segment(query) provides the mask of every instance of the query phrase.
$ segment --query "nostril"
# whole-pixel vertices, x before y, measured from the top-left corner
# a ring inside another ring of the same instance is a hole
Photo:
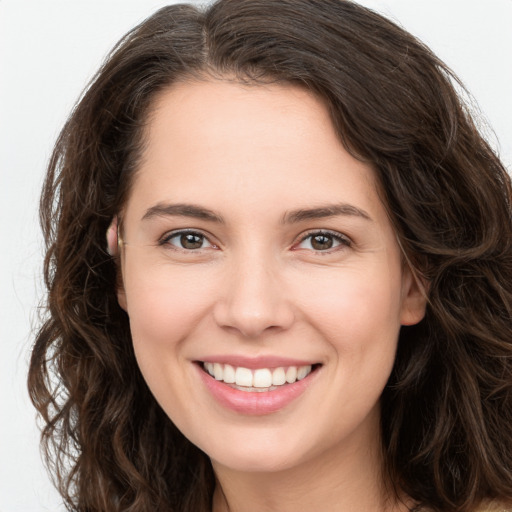
[[[294,323],[294,315],[292,310],[286,304],[272,306],[271,304],[265,304],[258,308],[241,303],[235,304],[218,304],[214,311],[214,318],[217,324],[223,329],[240,335],[246,338],[255,338],[264,334],[275,333],[288,329]]]

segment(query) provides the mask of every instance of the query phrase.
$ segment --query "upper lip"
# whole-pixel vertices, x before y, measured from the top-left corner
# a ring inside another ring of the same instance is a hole
[[[250,369],[287,367],[292,366],[304,366],[318,364],[318,361],[302,360],[292,358],[267,355],[265,356],[251,357],[236,355],[217,355],[215,356],[209,356],[198,360],[204,363],[204,362],[224,364],[228,364],[235,367],[242,367]]]

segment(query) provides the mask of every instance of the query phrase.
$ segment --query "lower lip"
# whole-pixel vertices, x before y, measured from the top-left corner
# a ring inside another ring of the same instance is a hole
[[[282,409],[303,394],[312,382],[318,372],[318,369],[311,372],[308,376],[303,379],[291,384],[285,384],[271,391],[259,392],[248,392],[235,389],[221,381],[216,380],[203,370],[201,364],[196,364],[200,377],[207,388],[213,396],[221,405],[238,413],[249,415],[264,415],[274,413]]]

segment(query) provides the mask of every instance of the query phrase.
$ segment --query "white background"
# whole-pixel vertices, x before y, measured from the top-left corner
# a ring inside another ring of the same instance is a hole
[[[0,0],[0,361],[0,512],[51,511],[63,510],[40,461],[35,415],[27,396],[25,380],[33,327],[37,320],[37,304],[42,295],[41,273],[42,259],[42,243],[37,221],[37,202],[45,166],[60,128],[84,86],[115,42],[130,28],[167,2],[153,0]],[[385,13],[428,44],[462,79],[477,100],[485,119],[494,130],[488,131],[491,143],[499,151],[509,170],[512,164],[512,0],[363,0],[364,4]]]

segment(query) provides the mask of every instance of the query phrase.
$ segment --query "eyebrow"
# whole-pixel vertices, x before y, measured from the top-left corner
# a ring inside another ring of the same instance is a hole
[[[313,208],[304,208],[295,210],[285,213],[282,222],[285,224],[293,224],[308,220],[326,218],[338,216],[353,216],[361,218],[365,220],[372,221],[371,217],[363,210],[350,204],[342,203],[340,204],[326,205]],[[197,205],[182,203],[174,204],[160,203],[147,209],[141,220],[148,220],[155,217],[162,216],[180,216],[194,218],[224,224],[224,218],[213,211]]]
[[[283,219],[283,223],[287,224],[294,223],[298,223],[306,220],[319,219],[340,216],[353,216],[361,218],[368,221],[372,221],[372,219],[368,213],[362,209],[346,203],[341,203],[339,204],[328,205],[312,208],[294,210],[286,213]]]
[[[146,210],[146,211],[141,220],[148,220],[155,217],[162,216],[178,216],[189,217],[219,223],[224,223],[224,220],[221,216],[210,210],[193,204],[177,203],[179,204],[168,204],[160,203]]]

